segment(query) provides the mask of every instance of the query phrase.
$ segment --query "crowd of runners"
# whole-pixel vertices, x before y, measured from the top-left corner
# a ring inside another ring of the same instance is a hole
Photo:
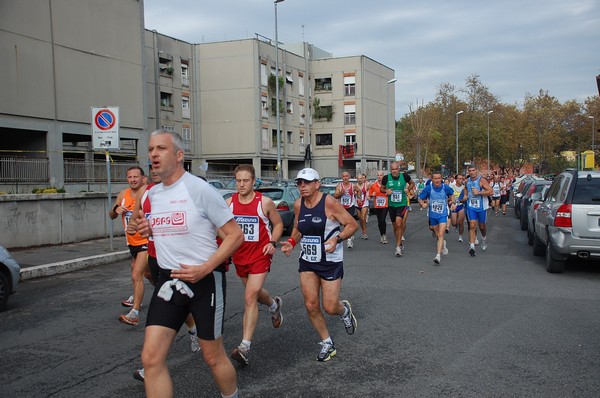
[[[376,217],[380,244],[388,245],[387,224],[388,218],[393,229],[394,256],[402,257],[411,199],[418,201],[421,210],[427,209],[429,226],[436,241],[435,264],[440,264],[442,255],[449,254],[446,242],[450,225],[456,229],[459,243],[464,241],[465,220],[468,231],[468,254],[475,257],[479,231],[482,251],[487,249],[486,217],[491,206],[495,215],[506,214],[506,205],[513,185],[507,176],[482,176],[474,165],[468,167],[466,177],[460,174],[444,179],[441,173],[435,171],[430,178],[414,181],[409,174],[401,171],[399,163],[391,163],[389,171],[378,171],[376,181],[369,182],[365,174],[358,175],[356,183],[350,182],[350,173],[344,172],[332,195],[321,193],[319,172],[311,168],[302,169],[294,179],[301,196],[294,204],[294,227],[288,239],[282,241],[283,223],[273,201],[254,189],[256,178],[254,167],[245,163],[234,170],[237,191],[227,201],[205,181],[186,172],[183,166],[184,152],[181,137],[173,132],[158,130],[151,134],[149,142],[150,174],[152,180],[149,185],[142,167],[131,167],[127,173],[129,187],[121,192],[108,215],[113,218],[121,217],[131,255],[133,294],[120,304],[131,309],[117,319],[126,325],[139,325],[145,277],[155,286],[147,313],[144,343],[141,358],[144,367],[134,372],[134,377],[144,382],[148,397],[172,397],[173,388],[167,364],[168,351],[183,323],[187,325],[192,352],[201,352],[223,397],[238,397],[236,370],[228,356],[244,367],[250,363],[253,336],[259,319],[259,305],[265,306],[275,330],[283,325],[283,299],[265,290],[264,286],[277,248],[288,257],[299,244],[298,268],[300,284],[309,321],[321,340],[316,359],[324,363],[338,354],[325,315],[338,316],[346,332],[351,335],[356,331],[357,321],[349,301],[340,299],[344,269],[343,258],[344,240],[348,249],[354,249],[354,234],[360,229],[363,241],[368,239],[367,224],[371,202]],[[223,342],[223,331],[226,291],[225,273],[232,264],[244,287],[244,314],[242,319],[240,344],[227,354]]]

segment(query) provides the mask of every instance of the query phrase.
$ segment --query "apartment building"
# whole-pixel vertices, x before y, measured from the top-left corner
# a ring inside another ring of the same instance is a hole
[[[193,44],[143,28],[143,3],[136,0],[107,0],[101,4],[87,0],[65,0],[40,3],[34,0],[9,0],[2,3],[0,15],[0,42],[5,70],[0,79],[0,192],[30,192],[31,187],[54,185],[74,192],[84,189],[97,191],[106,190],[106,151],[94,149],[92,143],[91,106],[117,106],[120,114],[120,146],[108,152],[113,183],[125,183],[125,169],[134,164],[147,165],[148,133],[159,128],[179,132],[184,139],[187,171],[202,175],[201,167],[208,166],[207,176],[230,177],[235,166],[241,163],[253,163],[260,177],[276,177],[278,156],[284,178],[291,178],[304,166],[316,167],[323,176],[339,176],[342,171],[374,173],[387,159],[388,126],[394,126],[394,94],[392,86],[388,96],[386,82],[394,77],[393,70],[365,56],[338,58],[308,43],[280,44],[276,71],[275,42],[265,37],[211,43]],[[280,87],[280,146],[278,152],[275,87]]]

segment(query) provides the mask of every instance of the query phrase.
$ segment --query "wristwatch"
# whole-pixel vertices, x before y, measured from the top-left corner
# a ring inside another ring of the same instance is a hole
[[[344,241],[343,237],[342,239],[340,235],[337,235],[336,237],[338,241],[337,244],[339,244]]]
[[[277,242],[275,241],[270,241],[270,244],[274,245],[272,246],[276,248],[277,246]]]

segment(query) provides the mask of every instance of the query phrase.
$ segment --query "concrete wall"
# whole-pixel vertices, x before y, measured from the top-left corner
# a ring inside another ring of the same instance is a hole
[[[81,193],[77,194],[0,195],[0,243],[7,248],[15,248],[68,243],[109,236],[107,195],[99,193]],[[123,235],[123,230],[120,218],[112,221],[112,227],[115,235]],[[115,201],[113,197],[111,204]]]

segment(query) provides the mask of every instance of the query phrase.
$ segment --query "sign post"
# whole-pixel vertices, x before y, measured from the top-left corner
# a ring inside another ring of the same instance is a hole
[[[120,149],[119,126],[119,107],[91,107],[91,114],[93,150],[105,150],[107,178],[107,209],[111,209],[111,185],[110,158],[109,149]],[[113,251],[113,224],[111,219],[107,216],[107,228],[109,232],[110,240],[110,250]]]

